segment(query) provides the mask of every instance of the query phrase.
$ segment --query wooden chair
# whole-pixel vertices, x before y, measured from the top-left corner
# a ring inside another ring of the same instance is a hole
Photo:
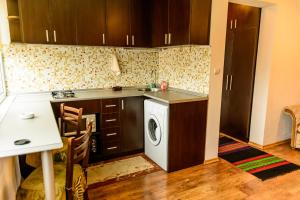
[[[63,148],[53,151],[54,159],[54,161],[62,162],[65,161],[68,147],[68,138],[66,137],[74,137],[72,136],[78,137],[82,135],[81,129],[82,127],[81,125],[83,109],[81,108],[78,109],[73,107],[65,106],[63,102],[61,105],[60,103],[60,119],[61,117],[60,126],[60,131],[62,138],[63,144]],[[36,168],[40,166],[41,166],[41,162],[40,153],[34,153],[26,156],[26,164],[30,165],[32,167]],[[70,129],[71,132],[67,132],[66,128]]]
[[[68,149],[67,164],[54,164],[55,179],[56,195],[56,199],[66,199],[71,200],[75,197],[83,200],[87,198],[86,188],[87,184],[86,179],[86,168],[88,167],[89,153],[90,137],[92,133],[92,123],[89,123],[86,133],[76,138],[68,138]],[[43,185],[43,179],[42,170],[40,166],[30,174],[21,185],[18,191],[17,195],[17,199],[23,200],[44,199],[45,195]]]
[[[79,108],[79,109],[67,106],[63,103],[60,106],[60,119],[61,117],[60,126],[60,131],[62,136],[65,137],[75,136],[78,137],[81,135],[81,126],[83,109],[81,108]],[[66,128],[68,127],[66,126],[71,126],[75,131],[77,133],[73,134],[67,133]]]

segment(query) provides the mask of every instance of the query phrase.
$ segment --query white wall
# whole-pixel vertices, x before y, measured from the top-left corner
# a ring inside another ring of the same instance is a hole
[[[225,43],[226,35],[227,16],[228,4],[228,0],[213,0],[212,3],[211,29],[210,39],[211,49],[211,64],[209,96],[208,115],[206,140],[206,144],[205,159],[207,160],[217,158],[218,154],[219,125],[220,123],[221,98],[222,94],[222,85],[224,62]],[[216,74],[213,72],[220,70],[220,73]]]
[[[289,105],[300,104],[300,84],[299,84],[300,68],[300,0],[273,0],[273,2],[277,3],[276,20],[274,23],[275,28],[272,60],[270,76],[269,94],[267,110],[265,132],[263,145],[265,145],[290,138],[291,125],[288,117],[284,115],[282,111],[285,106]]]
[[[2,44],[8,44],[10,43],[9,28],[7,17],[7,9],[6,0],[0,0],[0,49]]]
[[[275,29],[276,14],[277,10],[277,6],[268,5],[270,6],[263,7],[261,17],[260,35],[259,38],[258,52],[256,68],[256,72],[254,88],[253,104],[250,133],[250,141],[263,146],[264,140],[265,127],[267,112],[267,108],[269,95],[270,74],[272,63],[272,56],[274,39]]]

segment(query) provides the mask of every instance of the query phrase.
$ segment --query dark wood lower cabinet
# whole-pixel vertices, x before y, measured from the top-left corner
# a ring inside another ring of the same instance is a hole
[[[144,97],[140,96],[136,97],[132,97],[95,100],[75,101],[63,102],[67,105],[83,109],[83,114],[96,114],[96,130],[91,137],[90,162],[93,163],[125,155],[129,155],[135,153],[140,153],[144,151]],[[169,137],[168,150],[168,172],[175,171],[203,163],[204,161],[207,109],[208,100],[203,101],[169,104]],[[56,117],[59,118],[59,110],[60,102],[51,103]]]
[[[121,138],[122,152],[129,152],[141,150],[141,152],[144,148],[144,98],[142,97],[127,97],[129,98],[124,98],[122,99],[122,103],[123,107],[121,111]]]
[[[96,100],[71,101],[65,102],[53,102],[52,105],[53,110],[56,117],[58,119],[60,115],[60,104],[65,103],[66,105],[78,108],[83,108],[83,115],[92,114],[96,114],[96,132],[94,132],[91,138],[91,147],[90,162],[96,162],[120,156],[134,153],[143,152],[144,146],[144,97],[128,97],[126,98],[120,98]]]
[[[171,104],[169,108],[169,128],[168,161],[168,172],[171,172],[204,163],[205,149],[206,130],[207,112],[207,107],[208,101],[206,100],[204,101],[191,102],[185,103]]]

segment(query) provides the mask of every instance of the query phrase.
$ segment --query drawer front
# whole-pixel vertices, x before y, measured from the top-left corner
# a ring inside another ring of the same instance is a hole
[[[120,142],[118,141],[112,141],[108,142],[103,142],[103,154],[105,155],[109,155],[120,152]]]
[[[119,127],[116,127],[112,128],[102,129],[101,133],[103,141],[111,141],[120,140],[120,129]]]
[[[120,126],[120,118],[119,113],[112,113],[110,114],[102,114],[101,127],[102,128],[109,128],[113,127]]]
[[[118,99],[104,99],[106,100],[102,100],[102,113],[114,113],[119,112],[120,108],[120,100]]]

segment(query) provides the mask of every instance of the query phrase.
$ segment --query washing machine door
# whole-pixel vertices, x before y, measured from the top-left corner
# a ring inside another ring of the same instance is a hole
[[[151,143],[156,146],[159,145],[162,136],[161,127],[157,118],[155,115],[150,115],[150,116],[147,123],[147,132],[148,138]]]

